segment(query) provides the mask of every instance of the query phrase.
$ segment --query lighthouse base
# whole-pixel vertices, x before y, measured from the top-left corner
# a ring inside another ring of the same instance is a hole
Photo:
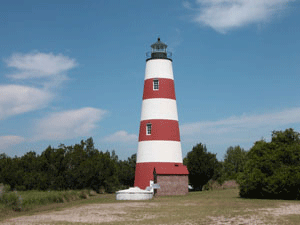
[[[152,199],[153,195],[153,191],[151,191],[141,190],[140,188],[136,187],[131,187],[131,188],[119,191],[116,192],[116,200],[148,200]]]
[[[188,193],[188,171],[186,167],[181,163],[166,163],[148,162],[146,163],[137,163],[136,166],[135,182],[134,186],[144,189],[150,185],[150,181],[154,182],[154,183],[159,185],[160,187],[159,189],[155,189],[155,195],[159,196],[166,195],[183,195]]]

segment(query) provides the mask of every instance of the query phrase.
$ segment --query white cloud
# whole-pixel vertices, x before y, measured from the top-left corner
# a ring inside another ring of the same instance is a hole
[[[192,9],[192,6],[190,2],[188,1],[183,1],[182,3],[184,7],[184,8],[188,9]]]
[[[5,60],[7,66],[15,69],[16,72],[7,76],[11,78],[17,83],[21,80],[29,80],[35,84],[42,84],[43,88],[15,84],[11,85],[0,85],[0,120],[7,117],[32,111],[46,107],[55,96],[53,87],[57,87],[63,82],[68,79],[66,72],[76,66],[76,62],[75,60],[61,54],[55,55],[52,53],[45,53],[35,52],[33,53],[23,54],[17,53]]]
[[[52,53],[44,53],[36,52],[38,53],[20,54],[21,53],[14,54],[8,59],[6,61],[8,67],[12,67],[17,69],[22,73],[17,73],[12,75],[12,77],[18,79],[37,78],[51,76],[65,72],[77,66],[75,60],[61,54],[55,55]]]
[[[213,122],[212,121],[191,123],[182,125],[180,129],[183,135],[189,135],[197,133],[208,133],[213,134],[224,133],[243,130],[246,129],[255,129],[260,127],[271,126],[275,126],[286,125],[294,123],[300,123],[300,108],[292,108],[294,109],[289,109],[279,112],[261,115],[233,117],[226,119]]]
[[[136,142],[138,139],[137,135],[133,134],[129,134],[125,131],[121,130],[123,131],[119,131],[113,134],[103,138],[102,141],[107,142]]]
[[[90,133],[96,126],[97,122],[101,120],[107,111],[99,109],[86,107],[79,109],[53,113],[37,122],[35,128],[36,134],[33,140],[61,140],[74,138],[82,136],[90,135]]]
[[[6,148],[11,146],[16,145],[25,141],[25,138],[18,136],[0,136],[0,149],[6,149]]]
[[[0,120],[7,117],[14,115],[20,114],[35,110],[40,109],[44,107],[53,99],[53,95],[47,91],[36,88],[26,86],[16,85],[0,85]]]
[[[278,112],[259,115],[232,117],[225,119],[217,121],[208,121],[184,124],[179,128],[184,139],[189,142],[196,141],[200,141],[204,139],[204,141],[208,142],[221,144],[233,142],[252,142],[257,141],[257,138],[265,137],[269,137],[271,132],[272,131],[282,127],[289,128],[286,126],[291,126],[296,124],[300,124],[300,108],[293,108]]]
[[[75,67],[77,64],[75,60],[61,54],[55,55],[52,53],[46,53],[36,52],[32,53],[24,54],[18,53],[14,54],[9,58],[5,60],[7,66],[15,69],[16,72],[7,76],[15,80],[34,79],[42,79],[45,86],[50,87],[54,87],[60,84],[64,81],[68,79],[66,72],[71,69]]]
[[[214,29],[219,32],[224,33],[230,30],[248,25],[249,24],[255,24],[269,21],[275,14],[287,8],[288,3],[295,0],[196,0],[196,4],[200,6],[193,18],[194,21],[202,25],[208,26]],[[184,0],[183,5],[184,7],[191,10],[192,8],[190,3]]]

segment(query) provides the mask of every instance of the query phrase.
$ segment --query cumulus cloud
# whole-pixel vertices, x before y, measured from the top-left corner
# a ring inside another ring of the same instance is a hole
[[[225,33],[230,30],[248,25],[249,24],[255,24],[269,21],[274,15],[283,10],[287,8],[287,4],[295,0],[196,0],[196,4],[201,7],[193,8],[190,2],[186,1],[183,2],[183,6],[188,9],[194,11],[193,21],[194,21],[202,25],[208,26],[221,33]]]
[[[234,132],[238,131],[238,132],[249,129],[255,129],[261,127],[268,127],[285,125],[297,123],[300,123],[300,108],[292,108],[279,112],[260,115],[233,117],[228,118],[223,120],[215,121],[198,122],[194,123],[185,124],[181,126],[181,135],[188,135],[205,133],[214,134],[220,134],[230,132]]]
[[[282,111],[256,115],[248,115],[236,116],[216,121],[206,121],[184,124],[180,127],[182,143],[185,149],[191,149],[192,145],[200,142],[207,145],[208,149],[213,152],[218,153],[218,157],[222,157],[225,153],[227,147],[232,146],[239,145],[244,148],[247,149],[251,148],[255,142],[263,138],[268,141],[270,141],[272,130],[284,130],[288,128],[293,128],[298,132],[300,128],[300,107],[283,110]]]
[[[47,53],[36,52],[32,53],[24,54],[18,53],[14,54],[6,60],[7,66],[15,69],[17,71],[7,76],[15,80],[34,79],[43,79],[49,81],[44,83],[48,85],[53,81],[55,85],[62,82],[68,78],[66,74],[67,71],[75,67],[77,64],[75,60],[61,54],[55,55],[52,53]]]
[[[138,138],[137,135],[133,134],[129,134],[125,131],[121,130],[122,131],[117,131],[117,132],[113,134],[103,138],[103,141],[106,142],[123,142],[121,143],[128,142],[133,142],[137,141]]]
[[[46,107],[54,98],[55,94],[53,87],[57,87],[64,81],[68,79],[66,72],[76,66],[76,62],[75,60],[61,54],[55,55],[52,53],[47,53],[35,52],[26,54],[17,53],[6,59],[5,60],[7,66],[13,68],[14,72],[7,76],[12,79],[17,84],[9,85],[0,85],[0,120],[7,117],[40,109]],[[22,79],[22,82],[28,80],[32,81],[35,85],[17,85]],[[42,84],[42,87],[37,88],[36,84]]]
[[[26,86],[16,85],[0,85],[0,120],[10,116],[24,113],[43,108],[53,99],[53,95],[47,91],[36,88]]]
[[[46,117],[38,121],[35,127],[36,134],[33,140],[61,140],[74,138],[89,135],[92,130],[97,126],[97,122],[99,122],[107,112],[104,110],[93,108],[86,107],[81,109],[58,112],[53,113]]]
[[[16,145],[25,141],[25,138],[18,136],[0,136],[0,149],[6,149],[8,147],[12,147],[10,146]]]
[[[267,140],[271,137],[271,132],[274,130],[284,130],[291,127],[296,130],[300,130],[300,108],[291,108],[293,109],[288,109],[278,112],[269,113],[258,115],[250,115],[236,116],[221,120],[215,121],[206,121],[184,124],[180,128],[182,140],[183,144],[187,145],[194,144],[198,142],[201,142],[206,144],[217,151],[217,146],[221,146],[225,149],[224,145],[241,145],[245,148],[250,148],[254,142],[263,138]]]

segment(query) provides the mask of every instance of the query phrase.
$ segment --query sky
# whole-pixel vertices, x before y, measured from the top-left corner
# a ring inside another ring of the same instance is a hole
[[[55,148],[61,144],[73,145],[92,136],[97,149],[104,151],[115,151],[120,159],[126,159],[137,152],[138,138],[146,59],[145,53],[151,50],[150,46],[159,36],[173,54],[173,66],[183,157],[198,143],[206,144],[208,151],[217,154],[217,159],[222,160],[228,147],[239,145],[246,150],[250,149],[256,141],[263,139],[270,141],[272,131],[293,128],[296,132],[300,132],[300,96],[299,92],[300,76],[300,2],[296,0],[174,0],[154,1],[134,0],[129,1],[113,0],[109,1],[49,0],[12,0],[0,2],[0,152],[12,157],[21,156],[30,151],[40,154],[50,145]]]

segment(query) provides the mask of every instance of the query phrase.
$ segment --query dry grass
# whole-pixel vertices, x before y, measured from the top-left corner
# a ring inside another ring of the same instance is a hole
[[[12,210],[11,208],[5,207],[5,205],[4,204],[0,204],[0,224],[2,223],[1,222],[11,218],[18,217],[26,215],[25,216],[38,214],[42,212],[55,211],[62,210],[66,208],[81,206],[86,204],[101,203],[105,203],[116,202],[115,197],[114,195],[108,194],[103,194],[99,195],[95,192],[91,191],[90,196],[88,199],[81,199],[74,201],[65,201],[53,203],[49,202],[48,203],[43,205],[35,202],[35,204],[31,204],[31,205],[20,212]],[[44,195],[44,192],[41,192],[40,195]],[[28,196],[32,195],[32,193],[28,193]],[[39,195],[38,193],[37,196]]]
[[[300,218],[300,203],[297,201],[273,200],[247,199],[242,199],[238,197],[238,189],[227,189],[221,190],[189,193],[187,196],[181,196],[159,197],[149,201],[116,201],[114,195],[105,195],[105,198],[94,197],[73,205],[67,205],[68,209],[62,208],[58,208],[55,212],[53,209],[44,213],[37,212],[29,216],[22,216],[17,218],[7,219],[1,223],[9,225],[30,224],[98,224],[96,223],[117,225],[122,224],[130,224],[134,225],[143,224],[206,224],[211,224],[215,225],[222,224],[230,224],[234,225],[249,224],[269,224],[276,225],[299,224]]]

